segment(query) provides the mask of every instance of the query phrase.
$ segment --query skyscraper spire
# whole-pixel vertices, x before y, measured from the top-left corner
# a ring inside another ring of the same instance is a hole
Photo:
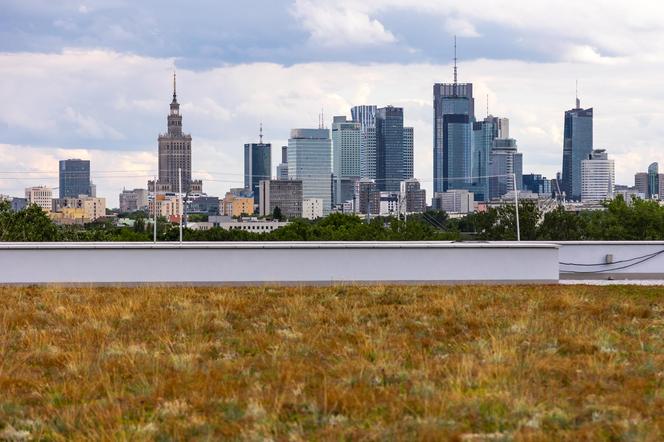
[[[176,101],[176,72],[174,68],[173,77],[173,101]]]
[[[454,84],[457,84],[457,79],[458,81],[457,74],[457,43],[456,34],[454,37]]]
[[[259,142],[262,146],[263,142],[263,126],[261,121],[260,125],[259,136]]]
[[[580,100],[578,90],[578,78],[576,81],[576,109],[580,109],[581,108],[580,104]]]

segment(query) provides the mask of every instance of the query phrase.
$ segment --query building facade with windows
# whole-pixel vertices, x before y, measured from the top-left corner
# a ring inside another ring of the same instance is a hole
[[[564,123],[564,138],[563,153],[562,176],[562,191],[565,192],[567,199],[577,201],[581,199],[582,181],[582,162],[590,156],[593,150],[593,108],[581,109],[580,101],[577,97],[576,102],[576,108],[565,112]]]
[[[272,165],[271,154],[271,143],[263,143],[262,127],[259,143],[249,143],[244,145],[244,187],[252,190],[254,194],[255,204],[260,204],[259,184],[263,180],[267,180],[271,179],[271,169]]]
[[[288,145],[288,162],[289,178],[301,181],[303,199],[318,198],[322,200],[323,210],[324,215],[330,214],[332,202],[332,143],[329,129],[292,129]]]
[[[582,183],[581,202],[598,202],[613,199],[615,194],[615,166],[613,160],[608,159],[608,155],[604,149],[599,149],[592,152],[587,159],[582,161]]]
[[[362,138],[361,125],[359,122],[350,121],[344,116],[335,116],[333,120],[332,129],[333,164],[335,205],[341,204],[345,201],[342,189],[342,181],[356,180],[360,179],[361,169],[360,154]]]
[[[301,218],[303,215],[303,189],[301,180],[265,180],[260,183],[260,194],[259,216],[268,216],[272,215],[277,207],[279,208],[283,217],[289,219]]]
[[[131,190],[123,190],[119,197],[119,208],[121,213],[126,213],[135,212],[141,210],[148,210],[148,205],[149,193],[147,189],[135,189]]]
[[[473,88],[472,83],[457,83],[455,74],[455,82],[433,84],[434,132],[433,137],[434,143],[433,162],[434,192],[442,192],[450,188],[466,188],[472,184],[469,177],[472,175],[471,162],[472,124],[475,122]]]
[[[28,205],[35,204],[41,208],[45,212],[51,212],[53,207],[53,193],[51,187],[41,186],[37,186],[35,187],[29,187],[25,189],[25,198]]]
[[[167,132],[159,135],[158,142],[158,183],[148,183],[149,190],[159,192],[179,192],[180,169],[182,180],[182,192],[202,192],[202,182],[198,180],[192,180],[192,138],[190,134],[183,133],[182,124],[182,116],[180,112],[180,106],[177,100],[176,85],[176,78],[174,73],[173,80],[173,96],[167,121]]]
[[[90,161],[78,159],[59,160],[59,194],[60,198],[71,197],[77,197],[81,195],[94,196],[92,192],[90,176]]]
[[[387,107],[378,109],[376,115],[377,161],[377,170],[376,179],[379,190],[386,191],[399,191],[401,181],[411,177],[406,177],[406,158],[404,144],[403,108],[388,106]]]
[[[351,117],[353,121],[360,123],[361,136],[360,159],[360,174],[361,178],[375,179],[377,171],[376,158],[376,116],[377,106],[373,105],[360,105],[351,108]]]

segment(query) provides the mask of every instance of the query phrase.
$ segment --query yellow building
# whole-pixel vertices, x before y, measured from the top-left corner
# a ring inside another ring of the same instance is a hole
[[[229,192],[225,196],[221,203],[221,214],[227,216],[238,217],[244,215],[254,215],[254,198],[240,197],[236,196]]]
[[[56,212],[51,212],[49,215],[51,219],[55,222],[59,224],[73,225],[74,224],[83,224],[91,222],[92,220],[88,215],[87,211],[83,208],[77,208],[65,207]]]

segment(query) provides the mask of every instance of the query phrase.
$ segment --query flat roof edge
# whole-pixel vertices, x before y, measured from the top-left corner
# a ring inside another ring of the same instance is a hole
[[[0,243],[0,251],[7,250],[55,250],[78,249],[142,249],[167,250],[242,249],[558,249],[560,245],[553,243],[483,242],[183,242],[160,242],[156,243],[148,242],[72,242],[50,243]]]

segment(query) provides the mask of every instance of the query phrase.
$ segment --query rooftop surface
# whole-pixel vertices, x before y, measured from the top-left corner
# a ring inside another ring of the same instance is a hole
[[[659,287],[551,286],[364,287],[290,288],[80,288],[46,287],[0,288],[0,438],[124,440],[208,439],[342,440],[439,439],[479,440],[521,438],[661,440],[664,428],[664,290]]]

